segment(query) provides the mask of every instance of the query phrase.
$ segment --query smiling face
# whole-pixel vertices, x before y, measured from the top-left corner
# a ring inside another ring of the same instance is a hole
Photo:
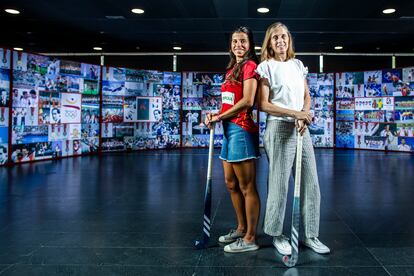
[[[271,38],[270,42],[272,50],[275,52],[275,58],[277,59],[281,59],[284,61],[286,58],[289,46],[289,44],[290,40],[289,35],[286,29],[282,27],[277,27],[271,34]]]
[[[246,53],[249,51],[250,47],[250,43],[247,34],[242,32],[236,32],[232,34],[231,46],[231,50],[232,52],[235,56],[237,61],[238,61],[242,60]]]

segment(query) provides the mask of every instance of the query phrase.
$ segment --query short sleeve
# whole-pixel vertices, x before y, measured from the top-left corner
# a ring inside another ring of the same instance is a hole
[[[264,78],[269,80],[270,81],[269,71],[267,70],[267,66],[266,61],[264,61],[260,63],[257,68],[256,71],[258,74],[260,78]]]
[[[304,78],[306,78],[306,77],[308,73],[308,67],[305,67],[303,63],[301,63],[303,62],[297,59],[295,59],[295,61],[302,73]]]
[[[257,64],[254,62],[250,60],[243,65],[242,81],[247,80],[253,78],[257,79],[259,78],[257,73],[256,72]]]

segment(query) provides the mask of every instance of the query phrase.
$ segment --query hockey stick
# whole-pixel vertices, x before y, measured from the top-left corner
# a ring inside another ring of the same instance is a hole
[[[300,196],[301,174],[302,153],[303,143],[303,137],[298,130],[297,141],[296,158],[295,177],[294,196],[293,203],[292,218],[291,237],[291,241],[292,253],[290,257],[286,255],[283,257],[283,261],[286,266],[291,267],[295,266],[297,262],[298,258],[298,249],[299,251],[298,243],[299,231],[300,221]]]
[[[209,150],[208,159],[207,180],[205,189],[204,206],[203,230],[203,236],[202,240],[194,240],[194,246],[198,249],[202,249],[207,248],[210,237],[211,217],[211,197],[212,175],[212,166],[214,146],[214,141],[215,123],[213,123],[210,132]]]

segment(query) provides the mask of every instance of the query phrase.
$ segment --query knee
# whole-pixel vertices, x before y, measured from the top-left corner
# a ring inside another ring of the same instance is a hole
[[[237,184],[237,180],[234,178],[225,178],[225,180],[226,186],[228,190],[230,193],[235,192],[238,190]]]
[[[245,197],[250,194],[254,193],[256,191],[255,187],[255,183],[252,181],[248,182],[240,182],[239,185],[240,189],[242,193]]]

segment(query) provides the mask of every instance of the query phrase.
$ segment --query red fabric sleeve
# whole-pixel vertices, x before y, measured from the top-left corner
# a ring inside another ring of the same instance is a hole
[[[257,65],[254,61],[250,60],[243,65],[242,74],[242,79],[243,81],[251,78],[259,79],[259,75],[256,72]]]

